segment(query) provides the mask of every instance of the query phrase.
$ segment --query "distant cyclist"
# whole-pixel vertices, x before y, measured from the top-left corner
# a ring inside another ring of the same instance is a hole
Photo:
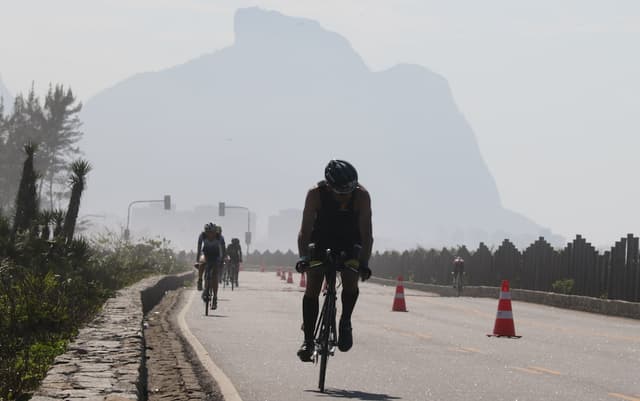
[[[233,238],[227,248],[226,255],[229,260],[231,269],[231,278],[234,282],[236,287],[238,287],[238,280],[240,263],[242,263],[242,251],[239,238]]]
[[[353,345],[351,316],[359,294],[358,276],[365,280],[371,276],[371,271],[368,266],[373,240],[372,234],[371,207],[370,195],[364,187],[359,184],[357,171],[350,163],[340,160],[331,160],[325,168],[325,180],[307,192],[301,228],[298,238],[300,260],[295,267],[299,272],[307,269],[312,255],[308,255],[308,247],[310,243],[315,243],[315,249],[321,250],[330,249],[336,253],[346,252],[348,256],[353,252],[355,245],[361,245],[362,249],[359,256],[359,273],[349,270],[341,271],[342,287],[342,314],[339,324],[338,347],[340,351],[347,352]],[[304,341],[297,354],[303,362],[311,361],[314,345],[314,331],[319,309],[319,297],[324,277],[323,271],[309,271],[306,290],[303,299],[303,319]]]
[[[212,222],[205,225],[204,230],[200,235],[198,239],[197,258],[198,263],[202,254],[204,257],[204,264],[200,263],[199,267],[198,290],[202,290],[202,277],[205,267],[209,272],[209,281],[207,284],[212,287],[213,293],[212,308],[217,309],[218,276],[219,266],[222,257],[224,253],[223,248],[223,243],[217,233],[216,227]]]
[[[216,233],[217,237],[221,242],[221,246],[222,252],[219,260],[218,269],[219,272],[222,272],[224,267],[224,263],[226,256],[226,243],[223,235],[222,234],[222,228],[220,225],[216,225],[215,228]],[[217,281],[221,282],[222,278],[222,274],[219,274],[219,280]]]
[[[458,282],[458,278],[461,281],[464,274],[464,264],[465,262],[463,258],[459,256],[456,256],[453,261],[453,287],[456,288]]]

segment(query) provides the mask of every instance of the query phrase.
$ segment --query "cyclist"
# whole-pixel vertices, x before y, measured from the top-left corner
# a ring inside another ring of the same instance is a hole
[[[198,239],[197,260],[199,261],[201,255],[204,255],[205,260],[205,264],[200,264],[198,282],[198,290],[202,290],[202,276],[205,266],[208,270],[210,279],[208,285],[212,287],[213,292],[212,309],[217,309],[217,301],[218,281],[217,277],[218,273],[220,261],[223,255],[223,243],[217,233],[216,227],[212,222],[205,225],[203,233],[201,233]],[[203,291],[203,296],[206,294]]]
[[[242,251],[239,238],[233,238],[230,244],[228,245],[226,253],[228,258],[230,262],[231,270],[231,278],[234,282],[236,287],[238,286],[239,267],[242,262]]]
[[[222,228],[220,225],[216,225],[215,228],[216,236],[221,242],[221,248],[222,252],[219,260],[218,269],[219,272],[222,272],[224,268],[224,263],[226,256],[226,245],[224,237],[222,234]],[[218,280],[221,284],[222,280],[222,274],[219,274],[219,280]]]
[[[346,269],[341,272],[342,286],[342,314],[339,325],[338,345],[339,351],[346,352],[352,347],[353,340],[352,335],[351,316],[359,294],[358,283],[358,274],[364,281],[372,275],[368,265],[373,241],[371,215],[371,204],[369,192],[359,183],[356,169],[348,162],[341,160],[331,160],[325,168],[325,178],[307,193],[298,241],[300,259],[295,268],[300,272],[308,268],[312,255],[308,255],[309,244],[313,242],[318,250],[330,249],[337,253],[344,252],[348,255],[353,253],[355,245],[362,246],[357,263],[359,273]],[[323,271],[308,271],[307,287],[303,299],[303,319],[304,341],[296,355],[304,362],[311,361],[314,346],[313,341],[314,331],[319,309],[319,297],[324,277]]]
[[[456,256],[453,261],[453,287],[456,288],[457,281],[459,276],[460,281],[461,279],[462,281],[462,276],[464,273],[464,260],[461,256]]]

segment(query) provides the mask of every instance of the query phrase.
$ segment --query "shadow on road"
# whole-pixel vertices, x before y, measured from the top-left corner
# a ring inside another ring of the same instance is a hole
[[[225,318],[229,317],[226,315],[222,315],[210,314],[204,317],[211,318]]]
[[[337,398],[353,399],[365,401],[380,401],[395,400],[399,400],[402,398],[389,395],[388,394],[370,393],[359,391],[354,391],[334,389],[325,389],[325,393],[321,393],[316,390],[305,390],[308,392],[312,392],[322,396],[327,396]]]

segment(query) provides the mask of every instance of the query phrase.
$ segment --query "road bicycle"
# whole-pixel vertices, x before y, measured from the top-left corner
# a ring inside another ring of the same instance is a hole
[[[334,355],[338,340],[336,321],[336,308],[337,292],[336,288],[337,272],[347,269],[351,270],[357,273],[357,269],[345,267],[346,253],[342,252],[337,256],[328,248],[323,255],[323,260],[314,260],[310,263],[309,268],[305,269],[308,272],[320,269],[323,271],[326,284],[326,288],[323,294],[325,298],[316,326],[314,333],[314,351],[312,355],[312,359],[314,363],[320,362],[319,383],[318,385],[320,392],[324,392],[327,366],[329,357]],[[309,246],[310,251],[309,254],[314,256],[315,250],[313,244]],[[356,246],[354,252],[356,260],[360,247]]]
[[[229,261],[225,261],[223,265],[221,280],[222,285],[223,283],[223,288],[230,286],[232,291],[234,290],[235,283],[232,263]]]
[[[464,285],[464,272],[452,272],[453,278],[453,286],[455,290],[456,288],[456,294],[458,297],[462,294]]]
[[[208,316],[209,311],[211,303],[213,299],[213,287],[211,284],[211,279],[212,271],[213,267],[205,264],[204,274],[204,278],[202,294],[202,298],[204,303],[205,309],[205,315]]]

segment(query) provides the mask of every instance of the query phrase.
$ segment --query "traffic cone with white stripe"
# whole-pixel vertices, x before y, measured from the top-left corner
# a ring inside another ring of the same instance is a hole
[[[497,313],[494,327],[493,334],[488,334],[489,337],[497,337],[520,338],[522,336],[516,336],[511,303],[511,295],[508,280],[503,280],[501,288]]]
[[[399,276],[395,294],[394,299],[392,310],[393,311],[407,312],[404,294],[404,288],[402,284],[402,276]]]
[[[289,270],[287,281],[288,284],[293,284],[293,273],[290,271]]]
[[[281,280],[284,281],[288,280],[287,279],[287,275],[285,270],[282,270],[281,276]]]
[[[301,277],[299,286],[302,288],[306,288],[306,276],[304,272],[302,274],[301,272]]]

